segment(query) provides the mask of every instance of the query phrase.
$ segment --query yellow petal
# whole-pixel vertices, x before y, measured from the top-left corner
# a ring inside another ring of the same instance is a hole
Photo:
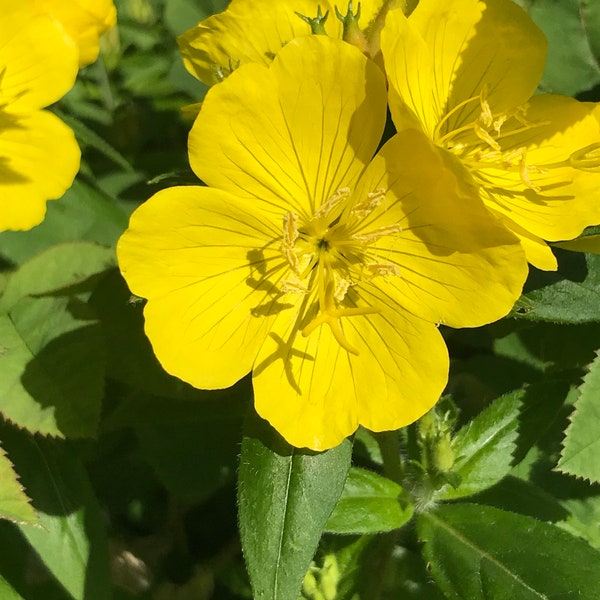
[[[23,10],[14,10],[0,19],[0,38],[3,42],[0,46],[0,108],[14,112],[30,111],[47,106],[61,98],[73,85],[78,69],[77,49],[71,39],[57,21],[44,14],[34,14],[25,3]]]
[[[545,241],[527,231],[509,219],[502,218],[504,225],[518,237],[520,241],[528,262],[535,267],[544,271],[556,271],[558,268],[558,262],[551,249]]]
[[[120,239],[117,250],[120,268],[132,291],[148,300],[145,310],[146,331],[159,361],[168,372],[199,388],[214,389],[230,386],[249,372],[274,316],[291,307],[281,303],[275,286],[280,268],[284,261],[277,244],[273,245],[273,239],[280,235],[280,228],[253,207],[244,206],[228,193],[201,187],[178,187],[159,192],[134,212],[128,229]]]
[[[80,152],[72,131],[54,115],[46,111],[37,111],[25,116],[16,116],[0,111],[0,230],[26,230],[40,223],[44,219],[46,200],[59,198],[71,184],[79,168]]]
[[[408,20],[399,8],[389,12],[381,36],[381,44],[390,87],[390,104],[392,115],[398,129],[402,129],[414,121],[420,122],[429,136],[433,138],[436,125],[458,105],[471,98],[475,100],[455,111],[444,123],[442,134],[476,118],[482,110],[477,99],[485,88],[490,107],[495,112],[502,112],[527,101],[536,89],[544,68],[546,52],[546,39],[524,11],[510,0],[421,0]]]
[[[460,184],[452,169],[442,160],[446,155],[432,145],[423,134],[415,130],[404,130],[385,144],[368,168],[356,191],[358,201],[375,188],[387,191],[381,210],[373,212],[371,218],[363,221],[360,231],[369,232],[399,222],[403,229],[398,235],[382,237],[376,247],[379,262],[396,265],[400,276],[377,277],[378,285],[406,309],[430,321],[458,327],[478,326],[495,320],[507,314],[520,294],[527,272],[527,264],[517,239],[498,220],[492,217],[478,197],[475,189]]]
[[[407,425],[420,417],[436,402],[446,383],[448,368],[448,356],[442,337],[434,326],[393,306],[386,307],[381,313],[351,317],[344,320],[344,333],[348,340],[359,352],[358,356],[350,354],[335,340],[328,326],[324,325],[305,338],[299,333],[295,316],[284,312],[278,316],[260,351],[253,371],[256,412],[271,423],[292,445],[320,451],[336,446],[361,424],[375,431],[392,430]],[[380,301],[366,292],[366,299]]]
[[[280,52],[269,68],[255,64],[242,67],[221,84],[210,89],[190,134],[189,144],[190,162],[197,175],[208,184],[260,202],[281,216],[290,209],[307,218],[340,187],[352,186],[377,147],[383,130],[386,108],[385,81],[379,68],[351,45],[323,36],[306,36],[292,41]]]
[[[316,17],[319,6],[324,14],[330,12],[325,24],[326,31],[331,37],[342,38],[342,25],[335,15],[334,7],[336,3],[325,0],[252,0],[232,0],[226,10],[205,20],[179,37],[178,40],[185,65],[189,72],[209,86],[219,82],[239,66],[249,63],[269,64],[280,49],[296,37],[310,35],[312,29],[296,13],[312,18]],[[361,5],[361,15],[359,24],[362,29],[369,28],[384,4],[383,0],[362,0]],[[337,5],[344,13],[347,7],[344,3]]]
[[[564,240],[576,237],[587,226],[600,223],[600,203],[597,198],[600,187],[600,108],[590,103],[582,103],[567,97],[551,95],[537,95],[532,98],[525,117],[532,126],[521,132],[512,134],[510,129],[502,130],[502,149],[504,154],[521,151],[526,173],[526,181],[520,169],[483,168],[475,175],[482,185],[482,196],[492,209],[504,215],[535,236],[552,241]]]
[[[51,15],[60,22],[78,46],[79,52],[79,67],[84,66],[93,62],[97,59],[99,51],[99,37],[116,24],[116,8],[111,0],[34,0],[36,8],[41,12],[45,12]]]

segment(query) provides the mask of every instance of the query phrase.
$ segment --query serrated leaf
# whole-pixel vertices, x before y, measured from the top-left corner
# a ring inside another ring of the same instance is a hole
[[[35,513],[26,494],[21,485],[11,463],[1,446],[0,449],[0,517],[11,521],[21,523],[36,523],[37,521]]]
[[[0,433],[28,491],[38,515],[40,526],[22,525],[19,529],[50,571],[75,600],[108,600],[110,596],[110,580],[108,570],[108,553],[104,522],[86,474],[73,448],[61,441],[49,439],[39,439],[5,425],[0,429]]]
[[[574,95],[589,90],[600,83],[600,11],[597,0],[517,0],[518,3],[525,7],[536,24],[544,31],[549,43],[546,67],[540,86],[546,92]]]
[[[455,456],[455,461],[451,471],[460,475],[460,485],[456,488],[446,484],[436,496],[441,499],[452,499],[467,496],[481,491],[494,485],[511,471],[518,433],[519,417],[524,391],[520,390],[500,397],[471,421],[460,429],[452,441],[452,450]]]
[[[405,524],[412,516],[414,508],[412,504],[403,507],[400,500],[403,490],[398,484],[373,472],[358,468],[352,467],[349,472],[341,497],[326,525],[326,531],[341,534],[359,534],[376,533],[395,530]]]
[[[255,598],[263,600],[297,600],[303,580],[315,551],[327,520],[340,497],[350,464],[353,443],[346,439],[340,446],[324,452],[318,453],[295,448],[286,443],[268,424],[253,414],[249,418],[241,449],[238,495],[241,539],[245,558]]]
[[[82,241],[93,242],[105,247],[114,247],[118,238],[127,226],[128,217],[124,210],[110,197],[78,178],[60,200],[48,202],[46,217],[40,225],[28,231],[9,231],[0,233],[0,254],[16,264],[20,264],[54,245],[65,242]]]
[[[565,433],[565,437],[560,459],[557,468],[563,472],[578,477],[582,477],[593,482],[600,482],[600,356],[597,355],[584,379],[583,384],[579,387],[580,394],[575,403],[575,409],[570,418],[570,423]]]
[[[513,316],[531,320],[537,320],[571,324],[595,322],[600,321],[600,255],[584,254],[562,251],[559,255],[559,268],[557,272],[534,272],[528,283],[531,289],[522,297],[528,304],[527,309],[514,311]]]
[[[448,598],[470,600],[561,600],[569,598],[597,599],[600,588],[600,553],[581,540],[572,536],[558,528],[526,516],[514,514],[490,507],[465,503],[440,506],[435,511],[418,515],[417,526],[419,536],[425,543],[424,554],[431,567],[432,576]]]
[[[0,410],[10,421],[30,431],[60,437],[82,437],[95,435],[100,413],[104,379],[104,351],[100,328],[89,308],[74,298],[23,298],[10,313],[0,316],[0,337],[3,347],[0,357]]]
[[[0,300],[0,310],[7,311],[12,307],[22,298],[29,295],[44,295],[53,293],[82,284],[91,278],[116,265],[114,250],[86,242],[75,242],[56,245],[23,263],[19,269],[10,274],[5,288]]]

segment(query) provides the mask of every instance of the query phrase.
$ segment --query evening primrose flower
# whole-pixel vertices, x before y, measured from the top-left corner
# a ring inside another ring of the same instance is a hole
[[[378,34],[389,0],[364,0],[355,3],[344,0],[251,0],[232,0],[225,11],[210,17],[180,36],[178,40],[185,65],[189,72],[209,86],[221,81],[240,65],[253,62],[268,64],[282,47],[294,38],[315,33],[326,34],[352,43],[368,54],[377,50],[371,47],[371,38],[375,38],[378,44]]]
[[[543,72],[546,53],[546,39],[524,11],[510,0],[422,0],[408,19],[398,8],[389,12],[381,36],[381,44],[390,90],[389,102],[393,120],[399,131],[414,127],[424,132],[443,152],[448,163],[475,188],[490,212],[497,216],[505,227],[518,236],[530,262],[540,269],[553,270],[557,267],[556,259],[545,241],[567,240],[577,236],[586,226],[600,223],[598,192],[600,185],[600,109],[596,104],[579,102],[567,97],[547,94],[533,95]]]
[[[209,187],[176,187],[161,191],[135,211],[117,249],[120,267],[133,293],[148,300],[144,310],[146,332],[164,369],[200,389],[226,388],[252,371],[256,410],[293,445],[321,450],[337,445],[361,424],[374,431],[395,429],[415,421],[435,403],[447,381],[448,354],[437,325],[478,326],[504,316],[519,295],[528,265],[515,237],[496,225],[482,205],[464,202],[464,191],[422,132],[407,131],[389,140],[373,159],[386,119],[386,84],[381,70],[353,46],[322,35],[295,38],[280,51],[270,66],[247,64],[210,90],[189,137],[190,162],[195,172]]]
[[[35,8],[41,12],[46,12],[59,21],[77,45],[79,49],[79,66],[83,67],[95,61],[99,53],[99,37],[116,24],[116,8],[111,0],[33,0]]]
[[[0,230],[26,230],[41,222],[45,214],[46,200],[60,197],[71,184],[79,168],[80,152],[72,131],[56,116],[42,109],[62,97],[72,86],[78,70],[78,53],[76,47],[61,25],[48,15],[32,12],[28,3],[20,4],[5,0],[0,0],[1,17],[0,22]]]

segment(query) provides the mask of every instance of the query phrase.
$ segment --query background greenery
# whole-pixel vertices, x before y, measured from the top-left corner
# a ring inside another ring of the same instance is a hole
[[[335,450],[317,454],[292,449],[253,413],[249,380],[221,392],[200,392],[162,372],[143,333],[142,302],[131,296],[115,266],[114,247],[131,210],[162,187],[196,181],[187,164],[186,139],[191,124],[180,108],[200,101],[206,89],[183,70],[175,36],[226,5],[226,0],[119,0],[119,26],[105,37],[101,59],[81,72],[74,88],[54,109],[74,129],[84,153],[80,176],[61,200],[49,203],[47,220],[29,232],[0,234],[0,517],[0,598],[28,600],[251,599],[249,572],[256,598],[296,600],[300,593],[315,600],[463,598],[467,599],[600,599],[600,275],[600,256],[557,249],[558,273],[532,272],[524,295],[508,318],[478,330],[444,330],[453,360],[447,394],[432,414],[398,434],[374,436],[362,430]],[[520,0],[550,39],[549,62],[540,89],[600,101],[600,4],[594,0]]]

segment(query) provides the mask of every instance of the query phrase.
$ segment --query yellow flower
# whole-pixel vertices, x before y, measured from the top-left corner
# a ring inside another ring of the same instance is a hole
[[[82,67],[93,62],[97,59],[99,51],[99,37],[116,24],[116,8],[111,0],[33,0],[37,10],[49,13],[63,25],[69,35],[73,38],[79,49],[79,66]]]
[[[367,52],[369,44],[368,34],[378,28],[380,14],[389,0],[364,0],[352,3],[345,0],[282,0],[232,0],[226,10],[205,20],[179,37],[179,42],[185,66],[191,74],[210,86],[222,80],[240,65],[252,62],[268,64],[282,47],[294,38],[311,34],[311,27],[307,19],[319,21],[325,32],[333,37],[346,39]],[[354,27],[351,21],[344,32],[342,21],[335,15],[356,17]]]
[[[60,197],[71,184],[79,168],[80,152],[72,131],[54,115],[42,109],[62,97],[72,87],[78,68],[77,49],[59,24],[48,15],[32,13],[27,5],[1,0],[2,17],[0,23],[0,230],[22,230],[31,228],[44,218],[46,200]]]
[[[416,420],[435,403],[447,381],[448,355],[437,325],[478,326],[504,316],[518,296],[528,267],[517,239],[496,225],[482,206],[464,203],[462,189],[422,132],[408,131],[391,139],[372,160],[381,137],[386,115],[386,84],[381,70],[353,46],[325,36],[308,36],[295,39],[283,48],[269,67],[253,63],[240,68],[208,94],[190,135],[190,162],[195,172],[209,187],[174,187],[158,193],[136,211],[117,248],[120,267],[134,294],[149,299],[145,308],[146,332],[164,369],[201,389],[229,387],[252,370],[256,409],[293,445],[320,450],[335,446],[361,424],[375,431],[396,429]]]
[[[600,187],[600,108],[595,104],[578,102],[570,98],[556,95],[533,95],[543,72],[546,54],[546,40],[524,11],[509,0],[422,0],[408,19],[397,9],[389,12],[380,38],[390,89],[389,100],[392,116],[398,130],[415,127],[423,131],[455,164],[455,171],[471,182],[488,208],[505,226],[519,237],[529,260],[536,268],[556,270],[556,259],[545,242],[570,239],[580,234],[585,226],[600,223],[600,203],[597,198]]]

